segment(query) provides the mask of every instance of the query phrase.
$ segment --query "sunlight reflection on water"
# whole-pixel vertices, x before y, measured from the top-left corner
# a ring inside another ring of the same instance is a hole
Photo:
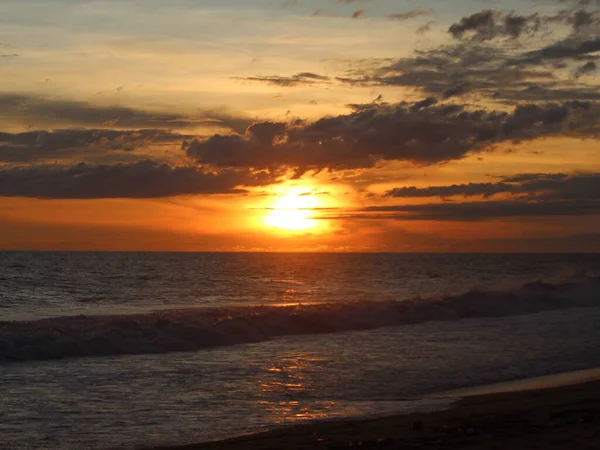
[[[423,397],[440,391],[584,368],[600,366],[599,336],[600,307],[583,310],[570,309],[529,316],[430,323],[369,331],[321,335],[292,336],[267,342],[185,353],[96,358],[0,365],[1,397],[0,448],[40,448],[53,449],[134,448],[212,440],[317,420],[330,420],[348,417],[371,417],[447,406],[451,400]]]

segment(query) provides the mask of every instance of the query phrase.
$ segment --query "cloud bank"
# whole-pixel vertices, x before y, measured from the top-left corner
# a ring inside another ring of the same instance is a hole
[[[68,168],[51,166],[18,167],[0,170],[0,196],[11,197],[28,197],[46,199],[88,199],[111,198],[155,198],[188,195],[227,194],[241,194],[247,192],[240,187],[261,186],[275,183],[276,179],[267,173],[253,173],[247,170],[228,170],[215,173],[195,167],[174,167],[167,164],[148,160],[135,163],[91,166],[83,163]]]

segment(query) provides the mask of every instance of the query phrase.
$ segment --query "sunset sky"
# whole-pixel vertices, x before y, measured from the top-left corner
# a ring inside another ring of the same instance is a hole
[[[473,0],[103,0],[2,0],[0,10],[0,249],[217,251],[600,251],[600,0],[477,1]]]

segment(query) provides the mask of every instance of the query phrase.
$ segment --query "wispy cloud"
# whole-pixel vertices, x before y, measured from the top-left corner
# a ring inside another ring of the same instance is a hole
[[[358,19],[361,17],[362,17],[368,13],[368,11],[364,9],[359,9],[352,14],[352,18],[354,19]]]
[[[442,186],[434,186],[419,188],[413,186],[398,188],[388,191],[384,196],[395,198],[421,198],[438,197],[442,198],[457,197],[476,197],[480,196],[486,198],[502,194],[508,194],[522,198],[525,197],[530,200],[555,200],[560,201],[577,199],[600,200],[600,173],[578,173],[574,174],[552,173],[550,174],[522,174],[503,177],[497,182],[458,184]]]
[[[112,106],[96,105],[88,102],[65,100],[25,94],[0,93],[0,117],[15,122],[20,122],[38,127],[50,126],[55,127],[59,126],[66,127],[73,126],[106,127],[127,129],[136,128],[163,128],[167,129],[184,128],[192,128],[202,124],[213,124],[236,130],[244,130],[250,122],[247,118],[235,116],[224,111],[205,110],[193,115],[187,114],[149,110],[118,105]]]
[[[334,3],[343,4],[351,4],[359,2],[373,1],[371,0],[333,0]]]
[[[416,30],[416,34],[418,35],[422,35],[427,33],[432,30],[432,28],[435,23],[434,21],[431,21],[421,26]]]
[[[184,139],[190,139],[194,137],[171,132],[164,130],[134,130],[82,129],[64,129],[66,130],[40,131],[32,131],[20,133],[0,133],[0,162],[9,163],[31,163],[43,161],[55,161],[76,158],[80,161],[90,159],[97,159],[104,155],[109,158],[115,158],[115,151],[130,153],[156,145],[169,144],[175,149],[179,149]]]
[[[426,10],[419,8],[401,13],[397,13],[391,14],[387,16],[390,20],[403,21],[417,17],[423,16],[427,16],[433,14],[434,10],[432,9]]]
[[[498,201],[429,203],[414,205],[382,206],[367,207],[360,210],[342,212],[322,215],[320,218],[331,220],[337,219],[386,220],[417,221],[481,222],[497,219],[508,219],[542,217],[559,217],[592,216],[600,214],[600,201],[577,200],[561,202],[533,202],[518,200],[516,201]]]
[[[285,87],[292,87],[300,85],[310,85],[321,82],[326,82],[331,79],[327,76],[326,76],[308,72],[304,72],[289,76],[265,76],[243,77],[234,77],[234,79],[249,81],[260,82]]]

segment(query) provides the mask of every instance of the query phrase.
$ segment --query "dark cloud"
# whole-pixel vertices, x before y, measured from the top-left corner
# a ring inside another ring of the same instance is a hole
[[[511,219],[525,217],[564,217],[600,215],[600,202],[584,200],[573,200],[560,202],[536,201],[491,201],[452,203],[450,202],[413,205],[383,206],[369,207],[359,210],[341,214],[323,215],[322,219],[354,219],[387,220],[421,220],[468,222],[486,221],[494,219]]]
[[[429,97],[427,98],[416,102],[410,107],[410,111],[412,112],[416,112],[423,109],[428,108],[437,104],[437,100],[433,97]]]
[[[541,173],[526,173],[514,175],[500,177],[504,182],[511,183],[523,183],[534,182],[540,180],[549,180],[560,181],[568,178],[568,175],[560,173],[549,174]]]
[[[559,12],[551,16],[546,16],[542,17],[543,22],[548,25],[559,24],[569,25],[571,28],[571,37],[578,36],[576,35],[592,37],[600,32],[600,10],[590,11],[580,8],[593,5],[591,3],[587,5],[580,4],[573,6],[568,9],[559,11]],[[600,6],[600,3],[596,4]]]
[[[11,197],[27,197],[47,199],[87,199],[110,198],[155,198],[185,195],[229,194],[238,194],[246,192],[240,186],[262,186],[277,182],[273,177],[265,173],[252,173],[247,170],[228,170],[214,173],[205,171],[196,167],[175,167],[146,160],[130,164],[122,164],[91,166],[82,163],[69,168],[53,166],[40,166],[0,169],[0,196]]]
[[[589,61],[576,69],[575,73],[576,77],[579,77],[587,75],[596,72],[598,67],[596,62],[594,61]]]
[[[106,127],[126,129],[149,128],[161,128],[165,129],[184,128],[194,128],[203,124],[213,124],[238,131],[246,128],[251,121],[246,118],[212,110],[206,110],[193,116],[180,114],[156,112],[120,106],[100,106],[85,102],[51,99],[21,94],[0,93],[0,117],[12,122],[18,122],[38,127],[51,126],[67,126]]]
[[[576,60],[594,53],[600,51],[600,37],[596,37],[588,39],[583,39],[575,37],[563,40],[537,50],[523,53],[523,54],[511,59],[506,62],[507,66],[539,65],[548,62],[560,61],[570,59]]]
[[[596,5],[600,5],[600,0],[558,0],[558,3],[574,3],[579,6],[588,6],[596,4]]]
[[[500,49],[488,44],[472,43],[468,42],[421,51],[416,51],[414,57],[400,58],[392,63],[378,68],[350,73],[348,77],[338,77],[337,80],[346,84],[366,86],[397,86],[410,87],[421,90],[428,94],[437,95],[447,98],[468,93],[476,93],[489,97],[499,96],[499,92],[516,93],[533,85],[554,85],[556,81],[553,71],[546,68],[537,68],[521,67],[517,64],[507,64],[508,56],[504,49]]]
[[[526,195],[530,198],[546,201],[579,200],[600,200],[600,173],[583,173],[574,175],[560,174],[528,174],[503,178],[504,183],[519,183],[513,187],[517,193]]]
[[[598,86],[584,83],[581,78],[594,72],[593,68],[600,56],[600,11],[587,11],[578,5],[551,15],[534,14],[520,15],[510,12],[487,9],[463,18],[449,27],[448,31],[455,39],[454,43],[424,50],[416,50],[412,56],[389,60],[362,60],[358,67],[347,70],[345,74],[332,80],[325,76],[312,73],[289,76],[259,76],[246,79],[282,86],[292,86],[334,81],[349,85],[366,87],[389,86],[409,87],[428,95],[437,96],[445,99],[468,95],[479,96],[495,102],[513,104],[520,101],[587,100],[598,98]],[[417,9],[388,16],[393,19],[402,20],[428,14],[433,10]],[[540,46],[536,48],[520,38],[534,36],[543,38],[530,41]],[[562,31],[561,37],[549,43],[556,26]],[[430,29],[431,21],[417,31],[422,34]],[[571,69],[574,77],[565,77],[564,69]],[[566,25],[573,29],[569,35],[563,34]],[[355,13],[355,19],[366,11],[362,9]]]
[[[598,12],[592,13],[585,10],[578,10],[573,13],[567,18],[567,22],[571,24],[575,33],[585,33],[589,31],[599,31],[598,27],[600,24],[600,16]]]
[[[433,24],[435,24],[434,20],[429,22],[421,26],[416,30],[416,34],[421,35],[428,33],[430,31],[431,31]]]
[[[364,9],[359,9],[352,14],[352,18],[354,19],[358,19],[368,13],[368,11]]]
[[[518,101],[587,100],[598,97],[597,85],[586,85],[580,80],[565,78],[561,70],[572,66],[576,78],[592,74],[594,65],[599,58],[600,44],[600,11],[586,11],[578,5],[552,15],[533,14],[524,16],[513,13],[488,9],[463,18],[448,29],[449,33],[457,39],[457,43],[415,52],[413,57],[400,58],[390,63],[373,60],[371,64],[364,64],[363,68],[347,70],[346,75],[337,77],[338,82],[358,86],[398,86],[414,88],[428,94],[448,98],[471,94],[485,97],[494,101],[513,104]],[[572,26],[572,33],[542,47],[527,50],[525,42],[515,40],[521,37],[544,33],[545,39],[551,36],[555,25]],[[257,80],[283,85],[294,85],[303,82],[291,77],[257,77]],[[397,14],[396,19],[406,19],[429,11],[416,9],[405,13]],[[429,24],[422,31],[428,30]]]
[[[600,105],[592,102],[567,102],[542,105],[524,104],[516,107],[512,113],[481,110],[470,110],[458,105],[436,104],[435,99],[426,99],[420,102],[390,105],[383,103],[360,105],[350,114],[323,118],[313,123],[277,124],[271,123],[263,124],[264,137],[257,139],[252,127],[243,135],[215,135],[204,141],[194,140],[186,147],[187,155],[199,163],[220,167],[247,167],[259,169],[269,169],[285,167],[294,169],[298,175],[311,170],[336,170],[372,167],[382,161],[407,161],[424,165],[459,159],[470,153],[481,151],[501,142],[516,142],[551,136],[597,137],[600,130]]]
[[[58,160],[67,158],[76,157],[81,160],[87,155],[96,157],[100,154],[119,150],[127,152],[144,148],[156,144],[170,143],[176,148],[180,147],[184,139],[192,137],[161,130],[142,130],[130,131],[86,129],[67,129],[69,130],[35,131],[20,133],[0,133],[0,162],[17,163],[29,163],[41,160]]]
[[[468,197],[482,196],[487,198],[499,194],[509,194],[530,200],[556,201],[571,200],[600,200],[600,173],[559,174],[522,174],[509,177],[503,177],[500,182],[490,183],[479,183],[457,184],[446,186],[434,186],[423,188],[409,187],[397,188],[387,192],[384,196],[398,198],[422,198],[437,197],[446,198],[455,196]]]
[[[386,197],[401,198],[419,198],[440,197],[445,198],[455,196],[464,196],[462,197],[479,196],[490,197],[494,195],[513,191],[513,186],[506,183],[469,183],[467,184],[456,184],[448,186],[433,186],[425,188],[410,187],[396,188],[389,191],[385,194]]]
[[[449,88],[442,93],[442,95],[444,99],[448,99],[454,97],[459,96],[469,91],[471,85],[467,82],[463,82]]]
[[[254,139],[259,145],[273,145],[277,137],[285,135],[287,125],[286,123],[276,122],[260,122],[251,125],[247,130],[252,139]]]
[[[459,39],[467,38],[484,41],[502,37],[518,38],[523,34],[532,34],[539,31],[542,22],[538,15],[522,16],[516,15],[512,13],[505,13],[492,10],[485,10],[464,18],[459,22],[451,25],[448,31],[454,38]]]
[[[585,34],[591,32],[597,32],[600,25],[600,12],[596,11],[592,12],[576,7],[560,11],[553,15],[546,15],[534,14],[527,16],[516,15],[512,12],[506,12],[487,9],[464,18],[449,27],[448,32],[457,39],[489,40],[503,37],[518,38],[524,35],[532,35],[542,31],[546,31],[547,27],[558,24],[565,24],[571,26],[574,34]]]
[[[553,88],[537,85],[533,85],[520,90],[512,89],[502,89],[495,94],[495,98],[501,99],[510,103],[518,101],[529,101],[533,102],[542,99],[549,101],[577,101],[600,100],[600,89],[593,87],[576,87],[568,89]]]
[[[495,26],[494,12],[491,10],[485,10],[464,18],[458,23],[451,25],[448,31],[451,34],[456,38],[461,38],[468,32],[474,32],[476,36],[480,36],[487,37],[487,35],[491,34],[490,30]]]
[[[417,8],[412,10],[401,13],[397,13],[388,15],[387,17],[392,20],[400,21],[404,21],[413,18],[421,16],[425,16],[433,14],[433,9],[426,10],[419,8]]]
[[[358,86],[397,86],[413,88],[429,95],[450,98],[469,94],[483,97],[493,101],[512,104],[521,101],[576,100],[587,100],[598,98],[598,87],[594,84],[587,84],[578,78],[593,73],[600,49],[600,11],[590,12],[575,7],[551,16],[536,14],[522,16],[514,13],[488,9],[464,18],[451,26],[448,31],[456,39],[456,43],[414,52],[413,56],[396,59],[390,63],[373,60],[372,65],[364,64],[361,68],[348,70],[346,74],[335,79],[341,83]],[[545,45],[536,48],[529,47],[525,41],[516,41],[520,37],[543,33]],[[573,28],[572,33],[548,43],[555,25],[567,25]],[[564,70],[571,67],[575,77],[565,78]]]
[[[330,80],[329,77],[308,72],[304,72],[289,76],[269,76],[243,77],[234,77],[235,79],[258,82],[285,87],[292,87],[300,85],[311,85],[320,82],[325,82]]]

